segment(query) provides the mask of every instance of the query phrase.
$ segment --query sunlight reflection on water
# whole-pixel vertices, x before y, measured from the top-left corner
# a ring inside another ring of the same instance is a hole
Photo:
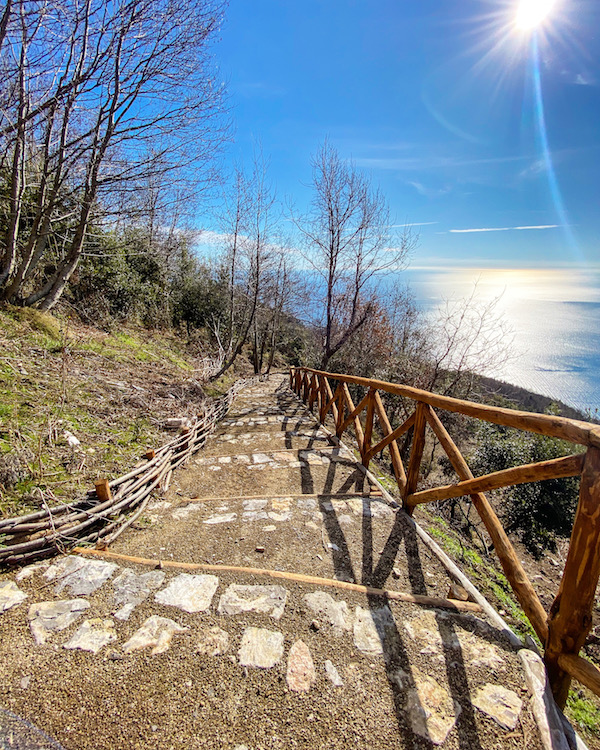
[[[600,409],[600,279],[597,272],[565,269],[467,269],[413,268],[403,274],[413,290],[420,306],[427,311],[435,311],[445,298],[456,299],[470,295],[477,283],[476,297],[483,302],[501,295],[499,307],[514,332],[515,357],[492,376],[545,395],[562,400],[580,409]]]

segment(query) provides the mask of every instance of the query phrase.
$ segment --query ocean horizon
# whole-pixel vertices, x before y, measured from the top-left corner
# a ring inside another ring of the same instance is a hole
[[[475,299],[481,304],[498,297],[497,309],[512,332],[512,358],[499,368],[483,374],[563,402],[593,417],[600,413],[600,280],[596,270],[550,269],[498,269],[417,267],[406,269],[400,277],[413,292],[417,305],[432,318],[445,300],[456,300],[470,296],[476,284]]]

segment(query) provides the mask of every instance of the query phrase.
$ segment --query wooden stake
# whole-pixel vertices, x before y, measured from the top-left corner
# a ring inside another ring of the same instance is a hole
[[[101,479],[96,481],[95,482],[95,488],[98,499],[102,502],[104,502],[112,500],[112,492],[107,479]]]

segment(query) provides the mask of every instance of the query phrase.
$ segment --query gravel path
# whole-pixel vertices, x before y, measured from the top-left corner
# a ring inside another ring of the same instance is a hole
[[[274,748],[442,748],[469,750],[493,748],[542,748],[517,651],[480,613],[425,607],[335,585],[349,583],[445,599],[452,583],[444,567],[416,535],[403,515],[374,494],[348,451],[330,444],[327,434],[291,392],[282,376],[245,390],[204,451],[178,472],[168,493],[152,502],[142,520],[119,539],[110,552],[156,561],[148,565],[107,556],[71,555],[0,576],[0,707],[0,747],[62,747],[67,750],[123,748],[264,750]],[[283,572],[320,577],[323,582],[309,583],[276,575]],[[34,741],[32,724],[49,735]]]

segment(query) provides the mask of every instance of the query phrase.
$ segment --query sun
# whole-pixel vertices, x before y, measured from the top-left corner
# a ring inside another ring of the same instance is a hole
[[[520,0],[515,19],[515,25],[521,30],[528,31],[533,30],[543,24],[555,4],[556,0]]]
[[[543,24],[555,4],[556,0],[520,0],[515,20],[516,26],[523,30],[532,30]]]

